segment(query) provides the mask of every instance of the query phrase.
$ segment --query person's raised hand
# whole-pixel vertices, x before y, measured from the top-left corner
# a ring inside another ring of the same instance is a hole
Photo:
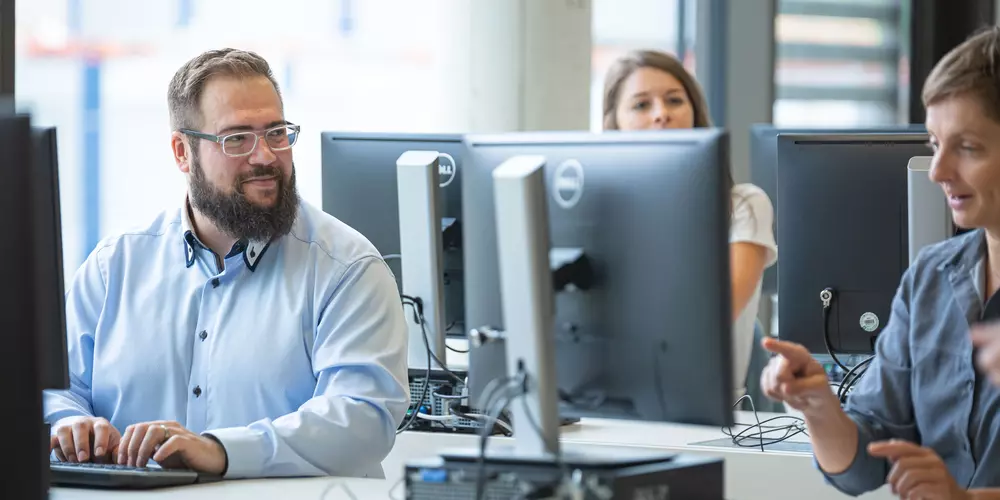
[[[53,425],[50,437],[50,451],[54,451],[57,459],[61,461],[74,463],[79,462],[113,463],[121,440],[121,433],[106,419],[101,417],[80,416],[61,419]]]
[[[805,414],[825,411],[833,405],[839,407],[839,402],[829,386],[828,376],[821,364],[801,345],[768,337],[763,340],[762,344],[765,349],[775,354],[763,371],[761,377],[761,388],[765,395],[773,400],[785,403],[792,408]]]
[[[990,322],[976,325],[971,328],[971,340],[976,349],[975,363],[978,369],[987,376],[994,385],[1000,386],[1000,323],[996,322]]]

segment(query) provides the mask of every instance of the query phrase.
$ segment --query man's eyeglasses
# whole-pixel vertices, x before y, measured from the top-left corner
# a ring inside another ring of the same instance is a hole
[[[231,157],[240,157],[252,154],[256,148],[259,138],[263,137],[271,151],[286,151],[295,145],[300,131],[300,125],[286,124],[267,129],[261,134],[251,131],[242,131],[220,136],[187,129],[178,130],[186,135],[215,142],[221,145],[223,153]]]

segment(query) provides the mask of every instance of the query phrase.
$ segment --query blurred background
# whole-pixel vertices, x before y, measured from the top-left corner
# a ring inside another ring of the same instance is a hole
[[[166,90],[169,79],[183,62],[206,49],[228,46],[256,50],[271,62],[284,95],[287,119],[303,126],[303,135],[294,152],[302,196],[320,205],[320,131],[481,132],[520,129],[600,129],[602,77],[614,58],[632,48],[657,48],[678,55],[706,89],[715,123],[733,127],[735,176],[747,178],[740,159],[745,153],[745,126],[754,122],[810,126],[866,126],[910,122],[911,31],[916,0],[286,0],[278,3],[255,0],[33,0],[16,2],[15,91],[18,109],[32,112],[37,124],[58,126],[66,273],[68,279],[100,238],[149,221],[157,212],[181,203],[185,185],[170,156]]]

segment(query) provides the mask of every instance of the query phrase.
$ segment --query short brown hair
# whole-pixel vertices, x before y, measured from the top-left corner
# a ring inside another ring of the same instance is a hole
[[[964,42],[946,54],[935,66],[925,81],[922,93],[922,100],[925,108],[949,98],[964,94],[977,98],[984,108],[984,112],[995,121],[1000,122],[1000,27],[992,26],[979,31]]]
[[[632,73],[641,68],[654,68],[670,74],[682,84],[693,107],[694,121],[694,127],[708,127],[712,126],[705,97],[698,83],[683,66],[681,62],[669,54],[652,50],[636,50],[628,53],[615,61],[609,69],[605,80],[603,98],[603,129],[608,130],[618,130],[620,126],[617,122],[616,113],[620,98],[621,88],[624,82]]]
[[[205,52],[188,61],[175,73],[168,87],[168,104],[172,131],[184,128],[198,129],[202,124],[200,101],[205,86],[210,79],[217,76],[239,77],[243,78],[259,76],[267,77],[281,100],[281,95],[278,84],[266,60],[254,52],[226,48]]]

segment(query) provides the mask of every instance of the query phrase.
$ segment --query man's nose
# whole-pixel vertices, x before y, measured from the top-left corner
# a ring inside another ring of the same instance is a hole
[[[263,138],[258,138],[256,146],[250,157],[250,164],[269,165],[274,162],[277,158],[276,154],[274,152]]]

